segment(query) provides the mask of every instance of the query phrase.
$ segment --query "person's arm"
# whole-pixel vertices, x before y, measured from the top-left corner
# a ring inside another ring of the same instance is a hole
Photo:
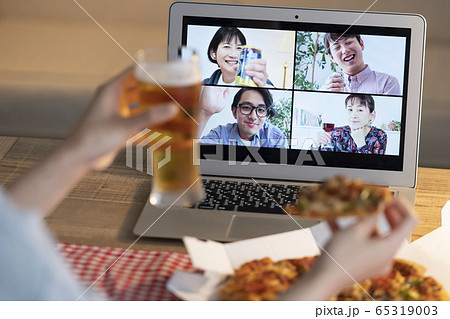
[[[198,137],[200,138],[203,131],[205,127],[211,116],[222,111],[226,105],[226,101],[230,93],[228,88],[205,86],[202,90],[200,97],[199,106],[199,120]]]
[[[134,133],[145,127],[155,125],[167,121],[177,113],[178,109],[173,103],[152,108],[142,114],[128,118],[122,118],[119,114],[119,98],[123,81],[129,76],[132,70],[127,70],[99,88],[96,93],[87,111],[73,133],[69,136],[65,142],[45,159],[11,184],[5,188],[10,198],[21,208],[40,212],[45,216],[51,212],[78,181],[91,171],[102,170],[106,168],[111,164],[118,152],[124,145],[127,139]]]
[[[329,242],[311,271],[306,274],[299,280],[285,293],[281,296],[281,300],[327,300],[343,289],[357,282],[361,282],[369,278],[383,275],[389,272],[392,267],[393,258],[398,248],[413,229],[416,223],[416,219],[412,214],[412,210],[407,204],[400,200],[394,200],[384,211],[392,230],[387,236],[383,237],[376,236],[378,214],[369,216],[350,227],[335,234]]]
[[[288,148],[288,142],[286,137],[282,131],[276,126],[272,124],[268,124],[268,130],[267,141],[266,141],[261,145],[266,147],[281,148]]]
[[[106,298],[95,288],[88,291],[70,272],[70,267],[64,261],[55,248],[56,244],[47,229],[44,221],[39,214],[34,211],[25,210],[18,207],[1,188],[0,190],[0,251],[2,255],[0,262],[1,283],[0,288],[0,300],[78,300],[102,300]]]
[[[386,150],[387,144],[387,134],[384,132],[380,130],[379,134],[380,134],[378,141],[379,145],[374,151],[374,154],[377,154],[384,155]]]
[[[0,288],[0,300],[67,300],[104,299],[91,291],[85,294],[86,290],[71,274],[69,268],[55,250],[55,244],[45,226],[40,214],[47,215],[61,200],[74,184],[90,171],[99,170],[108,167],[129,136],[142,128],[167,121],[179,111],[174,104],[161,105],[139,115],[129,118],[121,118],[118,103],[123,80],[132,73],[130,69],[110,81],[98,89],[86,113],[75,130],[65,142],[45,159],[3,190],[0,190],[0,250],[3,254],[0,260],[0,272],[4,279]]]
[[[279,141],[277,145],[278,148],[283,148],[287,149],[288,147],[288,141],[285,135],[283,134]]]
[[[208,134],[202,137],[201,138],[199,142],[201,143],[208,144],[223,144],[223,142],[220,138],[221,134],[220,134],[223,128],[223,126],[218,126],[210,131]]]
[[[385,86],[383,90],[383,94],[390,95],[401,95],[401,91],[399,82],[396,77],[390,76],[389,76],[386,82]]]

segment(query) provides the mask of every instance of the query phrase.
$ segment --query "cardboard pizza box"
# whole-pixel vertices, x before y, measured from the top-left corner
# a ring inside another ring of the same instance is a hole
[[[167,289],[183,300],[216,300],[215,293],[218,285],[229,275],[233,274],[235,269],[244,263],[253,260],[268,257],[275,261],[290,258],[294,258],[319,255],[320,250],[313,233],[311,229],[301,229],[284,233],[266,236],[229,243],[220,243],[212,241],[205,241],[191,237],[185,237],[183,240],[194,267],[203,271],[203,273],[192,273],[179,271],[174,273],[167,285]],[[298,245],[292,243],[303,243]]]

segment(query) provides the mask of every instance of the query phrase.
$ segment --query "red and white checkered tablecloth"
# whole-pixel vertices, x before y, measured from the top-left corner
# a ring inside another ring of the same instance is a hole
[[[172,294],[166,290],[166,283],[175,270],[193,270],[189,256],[180,253],[137,250],[130,249],[125,253],[126,249],[64,243],[58,243],[58,249],[72,267],[75,274],[79,276],[81,282],[87,287],[106,271],[97,282],[94,287],[107,295],[110,300],[142,301],[147,300],[159,301],[180,300]]]

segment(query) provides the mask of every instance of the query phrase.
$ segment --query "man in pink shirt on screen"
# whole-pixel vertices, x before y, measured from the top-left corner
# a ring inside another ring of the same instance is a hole
[[[341,67],[344,73],[344,77],[339,73],[334,73],[330,75],[321,89],[327,91],[357,93],[395,95],[401,95],[401,91],[398,79],[388,74],[372,70],[369,65],[364,63],[363,56],[364,46],[364,42],[359,34],[354,34],[326,33],[324,39],[324,43],[328,53],[333,61]]]

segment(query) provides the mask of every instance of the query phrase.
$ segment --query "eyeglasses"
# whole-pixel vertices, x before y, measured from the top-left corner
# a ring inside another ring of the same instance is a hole
[[[258,117],[263,118],[267,116],[268,114],[268,108],[264,105],[253,106],[251,103],[245,102],[244,103],[238,104],[237,107],[240,108],[240,112],[244,115],[248,115],[251,114],[256,108],[256,113]]]

